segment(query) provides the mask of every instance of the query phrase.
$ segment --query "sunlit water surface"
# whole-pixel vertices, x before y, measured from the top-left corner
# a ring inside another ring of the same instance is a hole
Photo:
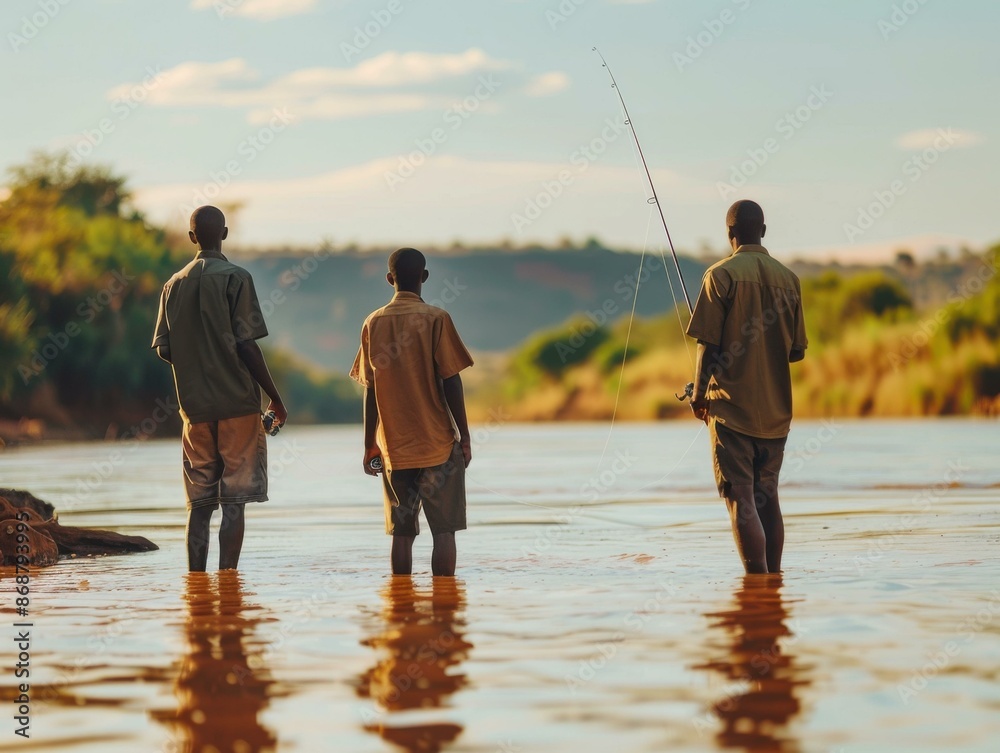
[[[248,511],[247,538],[239,573],[186,575],[179,441],[18,448],[0,453],[0,485],[28,489],[57,505],[62,522],[149,536],[161,549],[149,554],[67,561],[33,574],[31,582],[31,740],[14,738],[12,713],[4,713],[2,740],[24,750],[249,752],[254,751],[704,751],[721,749],[799,751],[996,751],[1000,732],[1000,475],[996,422],[826,423],[797,422],[789,441],[782,496],[787,538],[783,579],[743,579],[721,502],[714,496],[706,436],[697,424],[617,425],[609,439],[607,425],[508,426],[478,430],[469,482],[469,530],[459,535],[459,577],[453,581],[429,576],[430,536],[418,538],[413,579],[390,577],[378,482],[360,473],[359,427],[289,428],[270,443],[271,500]],[[7,637],[0,636],[4,707],[13,711],[13,583],[6,569],[1,586]]]

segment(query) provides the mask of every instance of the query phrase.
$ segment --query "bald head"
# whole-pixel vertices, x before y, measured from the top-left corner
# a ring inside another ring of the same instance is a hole
[[[220,250],[222,241],[226,238],[228,231],[225,224],[225,217],[222,211],[213,206],[207,205],[200,207],[193,212],[190,219],[190,239],[204,250]]]
[[[388,273],[387,280],[399,290],[414,292],[419,292],[420,286],[427,278],[425,257],[419,250],[412,248],[401,248],[392,253],[388,262]]]
[[[730,240],[738,245],[749,244],[759,244],[764,236],[766,229],[763,210],[756,202],[749,200],[739,200],[728,209],[726,221]]]

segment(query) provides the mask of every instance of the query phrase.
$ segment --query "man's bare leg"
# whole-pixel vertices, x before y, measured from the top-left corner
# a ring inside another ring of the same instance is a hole
[[[766,540],[766,556],[768,573],[777,573],[781,571],[781,563],[784,540],[783,518],[780,510],[777,487],[776,483],[765,483],[755,486],[755,494],[758,505],[757,509]]]
[[[220,552],[219,570],[237,569],[244,538],[245,524],[245,504],[230,504],[222,506],[222,520],[219,532]]]
[[[766,542],[764,530],[756,508],[753,485],[735,485],[730,487],[729,495],[725,499],[729,510],[735,542],[747,573],[767,573]]]
[[[392,572],[396,575],[408,575],[412,573],[412,549],[415,537],[409,536],[393,535],[392,540],[391,556]]]
[[[206,571],[209,545],[210,523],[214,508],[210,507],[196,507],[189,510],[186,532],[186,539],[189,568],[190,572],[202,572]]]
[[[432,570],[433,576],[454,576],[456,567],[457,555],[454,532],[437,534],[433,536]]]

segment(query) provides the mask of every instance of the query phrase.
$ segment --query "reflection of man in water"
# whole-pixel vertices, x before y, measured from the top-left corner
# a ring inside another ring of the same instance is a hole
[[[239,572],[219,571],[216,579],[202,572],[189,573],[186,592],[187,612],[184,630],[187,641],[187,651],[180,664],[174,690],[179,704],[176,712],[154,712],[155,719],[175,729],[177,746],[170,750],[187,753],[201,753],[208,751],[251,753],[275,750],[276,736],[260,722],[259,715],[268,706],[272,682],[265,672],[251,669],[245,642],[252,637],[259,619],[250,615],[243,602],[244,594]]]
[[[366,724],[365,728],[408,751],[436,752],[457,739],[463,728],[456,723],[392,724],[394,714],[412,710],[444,707],[451,696],[466,685],[466,675],[453,671],[465,658],[472,647],[463,637],[464,620],[461,614],[465,603],[464,585],[450,578],[433,578],[433,592],[417,591],[410,576],[393,576],[381,593],[384,603],[381,615],[383,624],[376,634],[362,642],[380,654],[377,663],[360,676],[357,692],[360,697],[370,699],[386,712],[379,721]]]
[[[746,576],[734,595],[734,606],[728,610],[708,614],[715,632],[726,634],[726,653],[697,668],[714,670],[725,678],[726,694],[711,707],[723,726],[717,733],[717,743],[724,748],[738,748],[750,751],[794,751],[799,749],[798,742],[785,735],[789,722],[800,713],[801,705],[796,695],[797,686],[808,684],[802,669],[787,649],[796,639],[785,623],[789,616],[781,595],[781,575],[763,576]]]

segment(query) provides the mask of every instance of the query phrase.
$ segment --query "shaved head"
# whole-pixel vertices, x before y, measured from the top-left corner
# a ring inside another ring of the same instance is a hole
[[[398,287],[407,290],[412,290],[419,286],[423,281],[426,265],[426,258],[420,251],[413,248],[401,248],[392,253],[388,261],[388,270],[395,280]]]
[[[200,207],[193,212],[190,219],[190,230],[199,246],[204,249],[211,248],[218,248],[225,236],[225,216],[221,210],[214,206],[206,205]]]
[[[750,200],[740,200],[733,204],[727,212],[726,224],[729,229],[730,237],[745,243],[759,243],[764,234],[765,226],[763,209],[755,202]]]

